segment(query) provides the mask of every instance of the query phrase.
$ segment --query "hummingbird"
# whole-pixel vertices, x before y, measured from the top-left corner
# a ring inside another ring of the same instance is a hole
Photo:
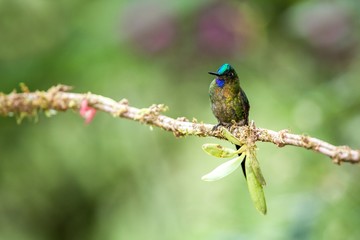
[[[238,76],[234,68],[229,64],[225,63],[215,72],[207,72],[212,75],[215,75],[215,79],[211,83],[209,89],[209,93],[211,104],[211,108],[214,115],[217,119],[219,123],[214,127],[216,128],[220,126],[229,126],[235,122],[236,123],[241,126],[248,125],[248,121],[249,111],[250,107],[248,99],[244,91],[242,90]],[[242,168],[245,178],[246,178],[245,166],[246,156],[245,157],[241,164]],[[237,150],[242,146],[236,145],[235,145]]]

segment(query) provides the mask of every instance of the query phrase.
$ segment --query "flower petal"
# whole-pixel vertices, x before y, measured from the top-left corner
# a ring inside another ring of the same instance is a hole
[[[267,211],[267,209],[265,197],[262,185],[259,182],[255,174],[251,165],[251,162],[247,160],[246,162],[245,160],[245,164],[247,179],[248,189],[252,200],[255,207],[259,212],[265,215]]]
[[[221,129],[221,133],[231,142],[237,145],[241,145],[240,146],[244,144],[242,143],[241,143],[239,139],[238,139],[233,135],[232,134],[227,128],[223,127]]]
[[[201,179],[205,181],[216,181],[228,175],[238,168],[240,165],[245,156],[245,154],[240,155],[242,156],[237,157],[226,162],[220,165],[212,171],[209,173],[203,176]]]
[[[248,157],[247,161],[249,161],[253,171],[259,183],[263,186],[267,185],[266,184],[266,182],[261,171],[259,163],[256,157],[256,153],[254,149],[249,149],[247,153]]]
[[[234,157],[237,153],[238,152],[234,150],[229,148],[224,147],[219,144],[214,144],[208,143],[202,145],[202,149],[207,153],[212,156],[220,158],[227,158]]]

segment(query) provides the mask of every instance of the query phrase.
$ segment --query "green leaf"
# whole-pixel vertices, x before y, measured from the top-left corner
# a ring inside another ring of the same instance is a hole
[[[221,133],[231,142],[234,144],[242,146],[240,145],[243,145],[243,143],[241,143],[239,139],[238,139],[233,135],[232,134],[227,128],[223,127],[221,129]]]
[[[259,163],[256,157],[256,155],[255,150],[249,149],[247,154],[248,156],[247,161],[249,161],[253,171],[256,177],[256,178],[261,185],[264,186],[266,185],[266,182],[261,171]]]
[[[219,144],[214,144],[208,143],[202,145],[202,149],[207,153],[212,156],[220,158],[227,158],[234,157],[237,153],[238,152],[234,150],[229,148],[224,147]]]
[[[201,179],[205,181],[216,181],[230,174],[239,167],[241,163],[245,156],[245,154],[240,155],[242,156],[237,157],[226,162],[220,165],[212,171],[209,173],[203,176]]]
[[[251,161],[246,160],[245,162],[245,166],[247,178],[247,182],[250,195],[256,209],[261,213],[265,215],[267,211],[266,202],[264,193],[262,185],[259,183],[251,165]]]

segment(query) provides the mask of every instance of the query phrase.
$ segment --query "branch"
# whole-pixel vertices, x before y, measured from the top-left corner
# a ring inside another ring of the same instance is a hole
[[[80,110],[82,101],[86,99],[91,107],[110,114],[115,117],[124,118],[139,122],[148,125],[157,127],[173,133],[176,137],[186,136],[213,137],[222,139],[226,139],[219,130],[214,130],[212,124],[200,123],[195,119],[190,121],[183,117],[175,119],[160,114],[168,109],[166,106],[161,104],[151,106],[147,108],[139,109],[128,105],[128,101],[124,99],[118,102],[112,99],[98,95],[89,93],[82,94],[69,92],[71,87],[60,85],[51,88],[47,91],[40,91],[30,92],[23,84],[22,86],[23,93],[19,93],[13,92],[9,94],[0,93],[0,115],[5,116],[16,116],[20,120],[26,117],[37,117],[38,112],[52,113],[54,110],[59,111],[65,111],[71,109],[78,111]],[[360,150],[354,150],[347,146],[335,146],[319,139],[303,135],[291,134],[286,130],[276,131],[255,127],[255,123],[248,126],[237,126],[235,125],[230,128],[231,133],[244,142],[249,141],[249,139],[254,142],[258,141],[275,143],[278,147],[290,145],[312,150],[330,157],[334,163],[340,164],[341,162],[356,163],[360,163]]]

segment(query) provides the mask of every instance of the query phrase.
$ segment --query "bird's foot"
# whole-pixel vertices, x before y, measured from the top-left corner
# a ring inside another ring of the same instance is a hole
[[[219,127],[224,127],[228,128],[233,124],[229,123],[219,123],[213,127],[212,130],[213,131],[215,131],[219,129]]]

